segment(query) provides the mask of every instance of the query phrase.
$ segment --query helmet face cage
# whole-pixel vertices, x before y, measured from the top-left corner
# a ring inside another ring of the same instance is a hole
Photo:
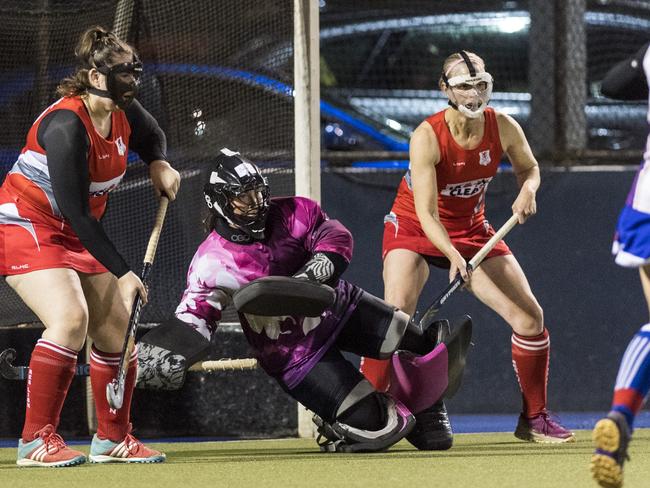
[[[491,75],[485,71],[478,73],[476,67],[470,58],[467,52],[461,50],[458,54],[461,57],[449,67],[446,72],[442,72],[442,79],[448,88],[447,95],[449,99],[449,104],[469,118],[478,118],[484,111],[491,97],[493,85],[493,79]],[[448,78],[454,67],[464,62],[468,69],[468,73]]]
[[[238,155],[228,156],[222,154],[218,157],[209,181],[204,188],[204,195],[208,208],[222,217],[231,225],[239,229],[255,239],[263,239],[270,198],[270,190],[267,180],[255,165]],[[247,205],[239,199],[240,206],[236,206],[235,201],[247,193],[252,191],[259,193],[259,197],[256,202]]]

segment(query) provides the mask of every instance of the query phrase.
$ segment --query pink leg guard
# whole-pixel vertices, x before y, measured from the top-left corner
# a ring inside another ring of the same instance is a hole
[[[404,404],[409,410],[415,414],[430,407],[440,399],[448,386],[448,352],[445,344],[439,344],[434,350],[424,356],[419,356],[406,351],[398,351],[392,355],[392,366],[390,386],[387,392]]]

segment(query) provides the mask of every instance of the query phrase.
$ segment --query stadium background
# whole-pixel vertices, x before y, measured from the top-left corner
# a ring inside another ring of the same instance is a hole
[[[549,396],[551,408],[561,411],[606,410],[621,350],[647,316],[636,273],[615,267],[608,253],[616,217],[643,152],[636,134],[648,131],[633,118],[645,104],[613,104],[591,97],[607,67],[635,52],[649,36],[650,6],[643,1],[492,1],[371,1],[320,1],[321,33],[338,29],[354,33],[365,23],[397,20],[398,25],[410,25],[415,18],[445,16],[479,26],[487,12],[525,12],[531,17],[527,36],[482,52],[480,37],[449,35],[444,49],[468,48],[486,56],[506,86],[525,78],[526,131],[541,164],[543,184],[538,196],[539,214],[525,226],[514,230],[507,240],[523,266],[543,308],[553,339]],[[137,47],[146,67],[139,101],[156,116],[168,135],[169,158],[183,175],[182,190],[169,212],[152,277],[151,302],[145,309],[143,322],[156,324],[173,312],[183,288],[187,266],[203,234],[200,226],[203,210],[201,191],[206,165],[220,147],[237,148],[261,165],[270,178],[274,195],[294,193],[294,111],[291,103],[293,8],[291,0],[239,1],[97,1],[27,0],[0,3],[0,179],[13,164],[33,119],[53,100],[56,83],[74,68],[72,49],[80,33],[93,23],[112,27]],[[331,141],[324,129],[322,144],[322,202],[331,217],[341,220],[355,235],[357,252],[345,277],[373,293],[382,295],[380,249],[383,216],[388,210],[402,172],[405,147],[394,124],[382,125],[386,108],[366,103],[373,97],[402,106],[436,94],[408,82],[423,63],[431,65],[431,85],[447,52],[439,49],[428,59],[401,57],[403,79],[388,83],[384,70],[366,69],[362,82],[344,86],[345,56],[321,60],[321,95],[329,104],[359,118],[336,120],[337,110],[325,112],[323,126],[344,133],[362,123],[362,137]],[[295,405],[259,371],[212,375],[194,374],[181,392],[136,392],[133,420],[144,434],[272,436],[296,434]],[[463,390],[448,404],[451,412],[482,413],[517,412],[520,400],[510,362],[509,330],[496,316],[462,293],[443,311],[448,318],[469,312],[475,320],[475,337]],[[124,182],[113,194],[104,226],[133,267],[139,267],[156,206],[143,164],[133,157]],[[15,347],[19,352],[17,363],[25,364],[39,331],[38,321],[2,281],[0,291],[0,349]],[[24,384],[1,381],[0,436],[15,436],[21,427],[24,404]],[[496,226],[505,221],[517,188],[506,166],[489,188],[488,215]],[[63,411],[62,434],[87,434],[83,381],[76,381]],[[248,354],[243,337],[234,325],[219,333],[214,344],[215,357],[240,357]],[[445,283],[444,273],[436,273],[422,299],[432,299]],[[616,120],[611,127],[590,126],[597,107]],[[523,41],[529,63],[512,63]],[[595,38],[587,25],[602,26]]]

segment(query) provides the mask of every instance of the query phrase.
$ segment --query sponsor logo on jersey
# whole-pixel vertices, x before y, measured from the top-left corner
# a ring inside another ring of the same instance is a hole
[[[121,135],[116,141],[115,139],[115,144],[117,148],[118,152],[120,156],[124,156],[126,152],[126,146],[123,141]]]
[[[449,183],[445,188],[441,190],[441,195],[462,198],[470,198],[484,191],[493,177],[484,178],[458,183]]]
[[[108,154],[101,154],[103,155],[98,155],[98,159],[100,159],[100,160],[109,158],[111,156]]]
[[[485,166],[489,165],[491,161],[490,153],[489,148],[488,150],[480,151],[479,156],[479,164]]]
[[[29,269],[29,264],[22,264],[20,265],[12,265],[11,268],[12,270],[16,270]]]
[[[463,161],[458,161],[451,164],[455,167],[461,167],[466,165],[467,164]]]
[[[249,236],[244,234],[233,234],[228,238],[233,242],[250,242],[253,238]]]

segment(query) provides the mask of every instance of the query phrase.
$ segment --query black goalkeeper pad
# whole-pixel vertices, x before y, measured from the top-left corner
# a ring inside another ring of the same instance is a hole
[[[333,305],[335,298],[335,291],[329,286],[300,278],[273,276],[256,279],[241,289],[233,295],[233,302],[238,311],[242,313],[261,316],[280,316],[289,315],[311,317],[320,316],[324,310]]]

